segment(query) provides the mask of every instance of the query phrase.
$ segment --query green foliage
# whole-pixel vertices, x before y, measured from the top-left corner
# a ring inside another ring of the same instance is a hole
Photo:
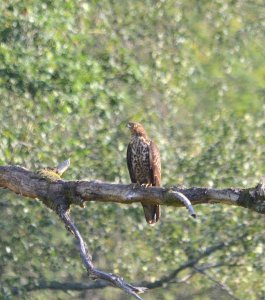
[[[263,161],[265,156],[264,85],[264,6],[262,1],[207,1],[151,1],[83,1],[27,1],[9,0],[0,2],[0,165],[19,164],[34,170],[44,166],[53,166],[71,156],[71,167],[63,177],[67,179],[85,178],[127,183],[129,179],[125,159],[129,133],[125,126],[128,120],[141,121],[161,150],[163,168],[162,180],[164,185],[207,186],[223,187],[236,186],[254,186],[265,172]],[[225,264],[210,271],[213,276],[229,286],[236,296],[243,299],[261,299],[265,297],[265,290],[262,279],[264,274],[264,218],[245,209],[219,206],[195,207],[200,217],[195,221],[190,219],[184,209],[163,208],[161,222],[154,227],[146,225],[140,205],[122,206],[115,204],[89,203],[86,209],[75,208],[72,213],[77,224],[84,234],[96,265],[109,271],[117,272],[129,280],[155,280],[168,273],[204,249],[217,243],[237,238],[247,231],[246,240],[240,240],[232,247],[204,258],[204,264]],[[29,294],[22,287],[37,280],[87,281],[72,239],[55,215],[38,202],[22,198],[7,191],[1,191],[0,228],[1,281],[0,292],[4,299],[13,299],[12,293],[16,288],[21,299],[72,299],[78,296],[77,292],[34,291]],[[176,294],[196,299],[231,299],[224,292],[216,289],[217,296],[208,290],[215,284],[199,274],[190,279],[189,292],[182,283],[150,292],[150,299],[176,299]],[[109,299],[126,299],[123,293],[109,289],[101,291],[87,291],[88,298]],[[234,262],[240,263],[239,268],[226,266]],[[85,292],[78,297],[86,298]]]

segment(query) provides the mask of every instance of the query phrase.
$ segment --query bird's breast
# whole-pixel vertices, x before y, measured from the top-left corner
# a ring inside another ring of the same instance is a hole
[[[145,140],[142,138],[136,138],[131,141],[132,156],[132,166],[137,182],[142,183],[140,184],[146,183],[150,183],[151,179],[150,168],[149,154],[150,142]]]

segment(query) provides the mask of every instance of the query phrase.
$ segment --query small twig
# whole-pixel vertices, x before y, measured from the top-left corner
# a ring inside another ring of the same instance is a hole
[[[77,291],[97,289],[102,289],[108,287],[112,285],[109,281],[105,281],[99,280],[96,282],[90,284],[77,282],[65,282],[49,281],[41,280],[37,281],[36,279],[32,280],[29,279],[28,282],[31,282],[22,287],[24,290],[31,291],[43,289],[58,290],[68,290]],[[146,282],[137,283],[137,285],[144,285],[148,287],[148,289],[154,289],[167,284],[183,283],[186,282],[195,275],[199,272],[192,267],[204,257],[202,253],[197,259],[193,259],[191,265],[189,261],[184,263],[184,264],[177,268],[177,272],[174,270],[175,279],[171,276],[162,278],[154,283]],[[241,266],[236,263],[226,264],[224,261],[219,263],[211,264],[203,264],[196,267],[202,271],[204,271],[225,266],[234,267]],[[177,277],[181,271],[191,268],[191,272],[180,278]],[[205,251],[210,255],[215,251],[223,248],[215,247],[210,247],[210,251]],[[222,244],[221,247],[229,246],[233,245],[233,241],[227,244],[229,245]],[[17,289],[14,289],[12,294],[17,295]]]
[[[60,175],[61,175],[69,168],[70,164],[70,158],[66,160],[61,163],[58,164],[56,168],[57,173]]]
[[[247,233],[245,233],[241,235],[241,236],[226,243],[222,242],[214,246],[209,247],[204,251],[196,257],[187,261],[184,263],[167,275],[162,277],[158,280],[151,283],[145,283],[145,286],[149,289],[157,288],[163,286],[163,284],[168,283],[175,282],[177,277],[180,272],[189,268],[193,268],[200,260],[224,248],[227,248],[233,245],[239,240],[243,240],[247,235]]]
[[[230,289],[230,288],[225,285],[206,272],[204,269],[199,268],[195,266],[193,266],[193,269],[197,271],[198,273],[202,274],[207,277],[207,278],[213,282],[224,291],[231,297],[235,300],[240,300],[240,299],[236,297]]]
[[[111,282],[102,281],[100,280],[94,283],[89,284],[77,282],[67,282],[49,281],[41,280],[37,281],[36,278],[32,279],[30,278],[26,281],[30,282],[31,280],[32,282],[22,286],[22,290],[31,291],[44,289],[55,290],[66,290],[77,291],[90,290],[101,289],[112,286]],[[180,278],[176,278],[167,282],[163,282],[163,285],[179,283],[184,283],[186,282],[195,275],[199,273],[193,268],[191,272],[184,276]],[[231,264],[219,263],[217,264],[203,265],[198,267],[199,269],[204,271],[222,266],[236,267],[240,264]],[[151,283],[145,282],[141,283],[138,283],[138,285],[148,285]],[[18,291],[15,287],[12,295],[16,295]],[[147,289],[154,289],[159,286],[151,286]]]
[[[172,194],[176,196],[176,198],[182,202],[187,209],[190,215],[194,218],[196,218],[196,214],[194,209],[190,201],[185,195],[180,192],[176,191],[171,191]]]
[[[59,282],[54,280],[52,281],[47,281],[42,279],[38,281],[34,278],[28,278],[27,280],[29,283],[22,286],[22,289],[26,291],[44,290],[47,289],[51,290],[72,291],[79,291],[97,289],[103,289],[103,288],[112,286],[111,283],[104,281],[99,281],[87,284],[88,283],[72,282]],[[19,291],[17,287],[14,287],[12,291],[12,295],[17,295]]]
[[[123,290],[127,293],[133,296],[139,300],[144,300],[136,293],[143,293],[148,289],[144,287],[136,287],[126,282],[120,277],[114,274],[104,272],[99,270],[95,268],[88,253],[86,244],[83,239],[79,231],[71,219],[68,210],[63,207],[58,208],[58,213],[61,219],[74,235],[78,241],[79,245],[80,256],[87,271],[89,276],[94,279],[100,279],[111,282],[114,286],[119,288]]]
[[[241,265],[237,264],[234,264],[236,263],[230,264],[225,264],[223,261],[222,263],[212,264],[204,265],[200,265],[202,266],[196,267],[203,271],[205,271],[211,269],[227,266],[225,267],[237,267]],[[193,270],[188,274],[181,278],[176,278],[175,280],[171,280],[170,283],[181,283],[185,282],[195,275],[199,273],[193,268]]]

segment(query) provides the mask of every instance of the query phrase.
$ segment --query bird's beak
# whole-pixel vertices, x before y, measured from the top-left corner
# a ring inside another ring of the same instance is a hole
[[[127,128],[131,129],[129,128],[131,128],[131,124],[129,122],[127,125]]]

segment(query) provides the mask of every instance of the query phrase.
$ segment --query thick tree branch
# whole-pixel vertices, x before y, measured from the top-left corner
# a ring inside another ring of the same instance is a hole
[[[190,214],[195,217],[195,213],[192,204],[213,203],[221,203],[246,207],[260,213],[265,213],[264,188],[263,182],[254,188],[246,189],[223,189],[223,190],[203,188],[167,188],[149,187],[151,188],[136,187],[132,185],[114,184],[95,181],[64,181],[59,176],[70,166],[70,161],[66,161],[54,168],[45,168],[34,173],[18,166],[4,166],[0,167],[0,187],[7,188],[16,193],[29,198],[37,198],[42,201],[45,205],[57,213],[68,229],[75,237],[78,241],[81,258],[89,276],[95,279],[102,279],[123,290],[137,299],[142,299],[137,294],[145,291],[144,287],[137,287],[127,283],[119,276],[101,271],[95,268],[87,251],[86,245],[80,233],[70,217],[69,211],[70,205],[78,205],[84,207],[85,201],[91,201],[114,202],[128,204],[135,202],[140,202],[148,204],[156,204],[179,207],[186,206]],[[202,258],[219,249],[225,246],[221,244],[210,249],[207,249],[203,254],[181,266],[160,280],[146,285],[149,288],[154,288],[163,285],[163,282],[169,282],[173,280],[180,271],[193,266]]]
[[[58,205],[63,203],[57,203],[56,199],[65,198],[69,205],[84,205],[84,202],[89,201],[114,202],[126,204],[130,204],[136,202],[148,203],[179,207],[184,206],[184,203],[180,199],[176,192],[183,194],[190,201],[192,205],[202,204],[217,203],[244,207],[265,215],[265,196],[262,182],[256,187],[242,189],[238,188],[216,189],[212,188],[165,188],[151,187],[147,188],[139,187],[135,187],[131,185],[106,183],[98,181],[67,181],[59,180],[50,182],[38,176],[37,174],[17,166],[0,166],[0,187],[7,188],[20,195],[31,198],[47,199],[54,198],[49,203],[45,203],[48,207]]]
[[[15,172],[7,173],[0,171],[0,186],[8,188],[27,197],[36,198],[36,196],[47,206],[56,212],[64,223],[67,229],[74,235],[78,242],[80,255],[83,263],[87,271],[88,275],[91,279],[100,279],[110,283],[114,286],[123,290],[138,300],[142,300],[142,298],[137,294],[145,292],[146,288],[142,287],[137,287],[125,282],[123,278],[113,274],[104,272],[95,268],[93,264],[90,256],[88,253],[86,244],[83,239],[82,236],[74,223],[71,219],[69,209],[76,197],[82,206],[83,200],[78,198],[68,186],[64,184],[60,177],[60,175],[70,166],[70,160],[68,160],[54,168],[45,168],[38,171],[37,174],[31,173],[24,169],[17,167],[10,167]],[[30,187],[37,188],[31,191],[25,180],[25,176],[31,182],[39,181],[39,188],[34,185]],[[55,183],[60,183],[59,186],[53,184]]]

